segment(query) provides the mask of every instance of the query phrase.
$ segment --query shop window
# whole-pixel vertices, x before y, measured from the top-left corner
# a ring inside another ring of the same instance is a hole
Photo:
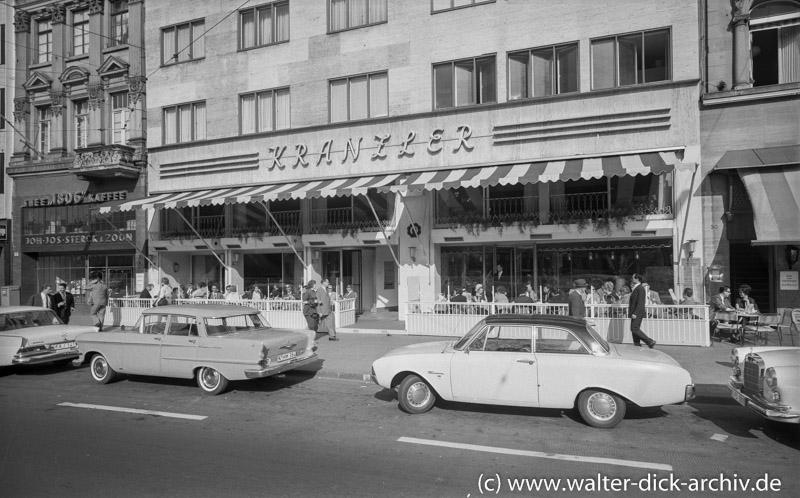
[[[280,253],[263,253],[251,254],[245,253],[243,258],[244,286],[246,291],[250,291],[253,285],[258,285],[263,294],[267,296],[275,292],[279,292],[281,296],[285,293],[285,285],[291,285],[292,289],[296,289],[297,285],[301,283],[299,279],[295,279],[295,268],[296,256],[290,252],[282,252]]]
[[[169,107],[165,107],[163,111],[164,127],[164,143],[168,144],[181,143],[206,139],[206,107],[205,102],[195,102],[197,103],[185,104]]]
[[[800,2],[790,1],[770,1],[763,2],[752,10],[750,18],[753,87],[796,82],[800,82]]]
[[[289,41],[289,2],[278,2],[270,4],[254,7],[239,11],[240,19],[240,49],[247,49],[282,42]]]
[[[81,233],[116,232],[118,230],[135,230],[135,211],[122,211],[111,213],[102,217],[97,215],[96,208],[89,204],[68,205],[26,208],[22,208],[22,235],[76,234]]]
[[[89,50],[89,19],[88,10],[73,11],[72,34],[72,55],[76,56],[88,54]]]
[[[288,88],[284,89],[270,90],[240,95],[240,133],[245,134],[290,128],[290,93]]]
[[[497,102],[496,87],[496,61],[495,56],[490,56],[435,64],[433,67],[434,85],[434,108],[438,109],[493,102]]]
[[[205,29],[204,20],[193,21],[161,29],[162,49],[162,65],[167,65],[205,58]]]
[[[466,7],[490,3],[493,3],[497,0],[433,0],[431,5],[433,13]]]
[[[127,0],[111,1],[110,18],[110,35],[109,46],[123,45],[128,43],[128,23],[129,17]]]
[[[534,49],[509,54],[508,61],[509,100],[523,99],[530,97],[539,97],[578,91],[578,43]]]
[[[388,116],[388,76],[385,72],[338,79],[330,81],[329,89],[330,101],[330,122],[337,122]]]
[[[671,54],[670,47],[670,33],[668,29],[634,33],[595,40],[591,41],[592,76],[592,90],[640,84],[669,80],[671,76],[670,61]]]
[[[52,57],[52,46],[53,42],[52,35],[52,25],[50,20],[37,22],[37,43],[36,62],[41,63],[50,62]]]
[[[370,25],[387,22],[387,0],[329,0],[329,32],[333,32],[357,28]]]

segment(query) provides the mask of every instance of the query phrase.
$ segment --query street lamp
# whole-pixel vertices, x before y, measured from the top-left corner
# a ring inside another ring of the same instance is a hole
[[[792,269],[792,266],[798,262],[798,258],[800,255],[800,250],[797,246],[791,245],[787,245],[785,248],[785,255],[787,263],[790,269]]]
[[[693,256],[694,251],[695,253],[696,244],[697,240],[693,239],[689,239],[687,242],[687,248],[688,258],[686,259],[691,259]]]
[[[722,268],[718,265],[715,264],[708,267],[708,272],[710,282],[722,282],[723,278]]]

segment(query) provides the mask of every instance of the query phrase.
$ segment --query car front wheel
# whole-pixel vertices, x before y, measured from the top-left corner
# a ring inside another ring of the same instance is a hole
[[[416,375],[409,375],[403,379],[398,388],[398,396],[401,409],[411,414],[417,414],[429,411],[434,405],[436,398],[435,394],[432,389],[426,382]]]
[[[93,355],[90,365],[90,371],[93,379],[100,384],[106,384],[115,380],[117,376],[117,372],[110,366],[106,358],[102,354]]]
[[[626,411],[626,406],[625,401],[618,396],[603,391],[591,390],[586,390],[579,395],[578,402],[578,408],[581,416],[588,425],[599,428],[613,428],[623,419]]]
[[[224,376],[214,369],[209,367],[202,367],[197,374],[197,383],[204,393],[211,395],[216,395],[222,393],[227,389],[229,382]]]

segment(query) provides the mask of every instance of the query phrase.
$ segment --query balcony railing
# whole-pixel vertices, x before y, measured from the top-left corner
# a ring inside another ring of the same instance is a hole
[[[508,225],[515,222],[532,223],[536,225],[584,223],[592,220],[631,217],[662,214],[671,216],[672,210],[668,204],[659,209],[657,199],[651,198],[634,198],[633,204],[620,205],[616,204],[609,205],[609,198],[607,192],[593,192],[589,193],[549,195],[549,211],[546,213],[539,211],[539,196],[495,198],[487,201],[487,213],[453,213],[443,215],[437,212],[436,224],[440,226],[469,225],[480,225],[487,227]]]
[[[386,227],[390,226],[390,220],[382,220],[380,225],[374,218],[355,219],[353,209],[349,207],[343,208],[321,209],[311,210],[311,220],[310,233],[318,234],[321,233],[329,233],[333,231],[347,231],[351,232],[364,231],[377,231],[381,226]]]
[[[194,228],[201,237],[210,239],[221,238],[225,236],[225,215],[213,215],[211,216],[198,216],[191,219],[192,224]],[[179,229],[172,229],[168,227],[158,232],[152,232],[149,237],[153,240],[197,239],[197,236],[193,230],[187,227],[183,227]]]
[[[281,236],[281,231],[274,223],[256,224],[229,227],[225,226],[224,215],[194,217],[192,221],[193,225],[203,238],[242,238],[272,236]],[[302,234],[301,211],[281,211],[271,212],[286,235],[297,235]],[[151,233],[152,240],[189,240],[198,238],[194,232],[187,228],[178,230],[167,228],[155,233]]]

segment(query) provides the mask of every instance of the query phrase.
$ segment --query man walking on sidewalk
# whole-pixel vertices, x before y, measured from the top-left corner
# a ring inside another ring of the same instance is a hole
[[[630,327],[634,345],[641,346],[641,341],[643,341],[652,349],[657,343],[648,337],[640,328],[641,324],[646,312],[646,298],[644,286],[642,285],[642,277],[638,274],[633,274],[631,280],[634,285],[629,303],[629,316],[631,319],[631,323]]]
[[[100,276],[96,273],[92,273],[90,277],[92,284],[89,288],[87,303],[91,306],[90,313],[94,325],[98,327],[102,332],[105,312],[108,300],[108,288],[101,280]]]
[[[319,325],[318,332],[327,332],[329,336],[329,341],[339,341],[338,337],[336,337],[336,333],[331,300],[327,290],[330,281],[326,278],[321,281],[320,286],[316,291],[317,299],[317,312],[319,315]]]

